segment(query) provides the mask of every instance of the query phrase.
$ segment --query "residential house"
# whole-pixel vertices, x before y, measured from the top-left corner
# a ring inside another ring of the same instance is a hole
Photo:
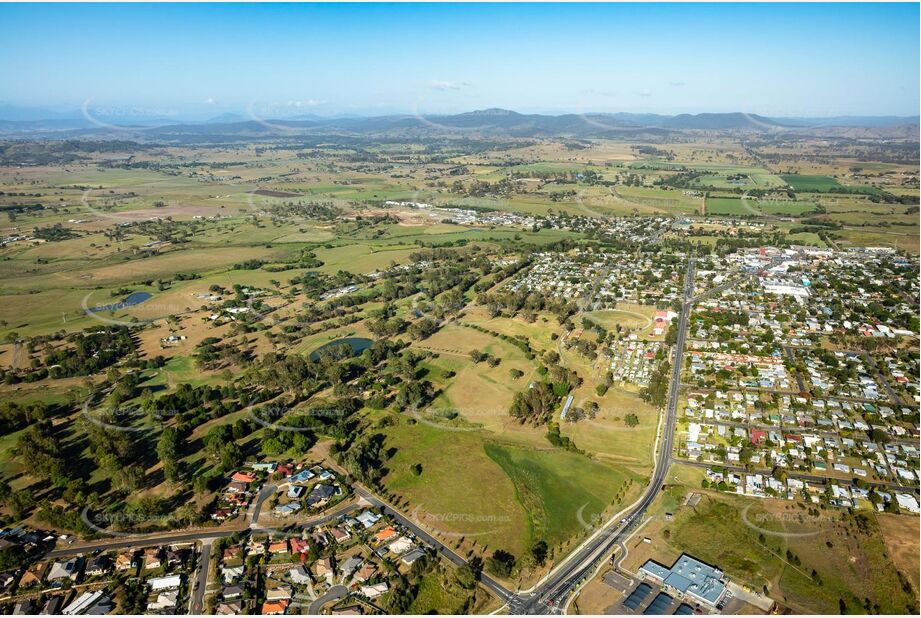
[[[49,562],[36,562],[29,566],[23,574],[19,582],[19,587],[24,588],[41,584],[48,570],[49,566]]]
[[[63,561],[55,562],[50,569],[47,579],[50,582],[65,579],[69,579],[74,582],[79,578],[84,560],[82,557],[78,556]]]
[[[267,601],[262,605],[261,614],[264,615],[279,615],[284,614],[290,601],[284,599],[276,601]]]

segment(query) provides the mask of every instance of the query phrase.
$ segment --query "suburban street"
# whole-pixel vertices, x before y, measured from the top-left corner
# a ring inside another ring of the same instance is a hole
[[[204,598],[208,583],[208,575],[213,539],[209,538],[201,540],[201,552],[197,569],[197,575],[194,580],[194,588],[191,593],[190,608],[192,614],[200,614],[204,613]]]

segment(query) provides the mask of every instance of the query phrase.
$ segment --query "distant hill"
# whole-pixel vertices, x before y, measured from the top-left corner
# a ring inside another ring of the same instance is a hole
[[[544,114],[525,114],[501,108],[492,108],[451,115],[417,115],[405,114],[365,117],[344,116],[327,118],[311,114],[281,119],[254,119],[237,113],[224,113],[209,119],[178,121],[174,118],[97,118],[95,124],[78,113],[56,113],[35,108],[20,108],[0,104],[0,132],[7,137],[93,137],[116,132],[122,137],[135,132],[139,138],[172,141],[193,141],[197,139],[210,141],[251,139],[274,134],[296,135],[348,135],[358,137],[422,138],[435,136],[518,137],[543,137],[661,139],[672,133],[689,131],[797,133],[847,137],[871,137],[875,134],[906,139],[912,137],[912,127],[918,124],[918,117],[868,117],[848,116],[816,119],[802,118],[773,118],[741,112],[667,115],[626,113]],[[100,125],[119,125],[117,131]]]

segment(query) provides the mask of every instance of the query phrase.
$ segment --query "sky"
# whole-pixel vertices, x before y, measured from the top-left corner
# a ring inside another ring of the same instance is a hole
[[[741,111],[772,116],[918,115],[919,103],[919,4],[867,4],[198,4],[0,4],[0,101],[13,105],[64,108],[84,105],[113,113],[153,115],[248,113],[266,117],[318,114],[453,113],[495,107],[533,113],[648,112],[668,114]]]

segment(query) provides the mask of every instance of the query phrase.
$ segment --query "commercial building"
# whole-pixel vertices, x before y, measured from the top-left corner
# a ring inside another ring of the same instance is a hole
[[[647,561],[640,569],[641,573],[661,582],[666,590],[670,590],[711,606],[716,606],[727,593],[722,571],[683,553],[670,568],[664,566],[652,560]]]

